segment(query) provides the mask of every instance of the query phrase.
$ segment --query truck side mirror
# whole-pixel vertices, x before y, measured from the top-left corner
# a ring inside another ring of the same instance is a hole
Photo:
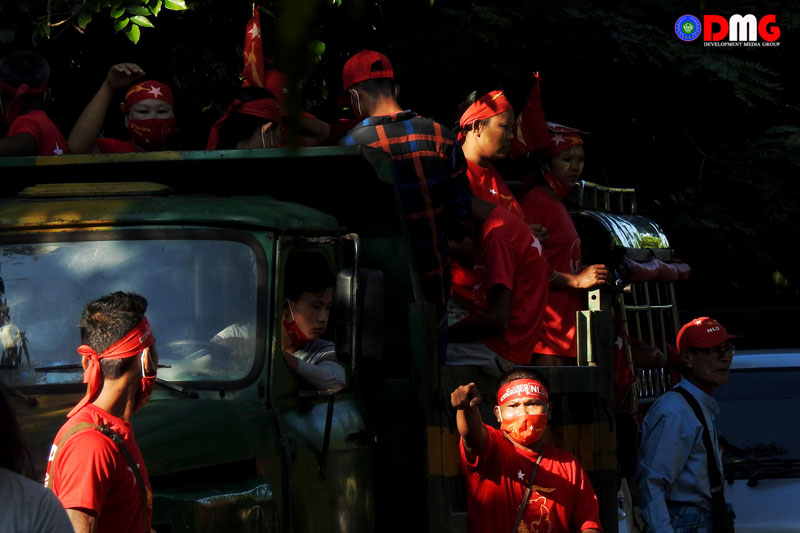
[[[334,307],[336,314],[336,354],[340,361],[348,361],[353,365],[354,349],[358,359],[380,360],[383,358],[385,309],[384,294],[384,277],[382,271],[374,269],[358,268],[357,287],[354,303],[353,294],[354,277],[352,269],[343,269],[338,273],[334,295]]]

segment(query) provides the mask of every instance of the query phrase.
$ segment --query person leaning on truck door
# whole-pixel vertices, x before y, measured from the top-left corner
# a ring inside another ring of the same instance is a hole
[[[106,114],[116,90],[126,87],[146,74],[139,65],[131,63],[120,63],[111,67],[100,88],[81,114],[73,127],[68,139],[70,153],[127,153],[165,150],[169,140],[177,131],[177,126],[173,111],[173,98],[171,90],[166,84],[152,80],[138,82],[126,91],[121,107],[125,115],[124,124],[130,135],[130,141],[99,137]]]
[[[295,251],[289,257],[286,264],[284,279],[284,300],[281,325],[281,347],[284,360],[291,372],[301,378],[317,390],[340,390],[346,386],[346,370],[336,357],[334,343],[320,338],[326,332],[331,308],[335,281],[327,260],[321,253],[306,251]],[[253,355],[255,332],[252,323],[230,325],[215,335],[211,340],[230,349],[232,356],[239,361],[249,361]]]
[[[670,391],[664,394],[650,407],[643,421],[637,478],[639,488],[641,514],[650,531],[659,532],[709,533],[714,531],[712,508],[712,498],[707,449],[704,443],[703,426],[687,400],[678,393]],[[719,472],[722,472],[722,462],[714,419],[719,412],[718,404],[711,396],[715,389],[727,383],[730,365],[735,350],[730,341],[736,335],[730,335],[722,325],[707,316],[687,322],[679,331],[676,344],[681,356],[682,379],[672,390],[683,389],[695,399],[705,420]]]
[[[568,452],[539,441],[545,431],[550,409],[548,386],[544,378],[534,370],[517,367],[500,378],[495,415],[500,426],[499,430],[484,423],[478,406],[483,400],[474,382],[458,387],[451,393],[451,406],[457,410],[457,426],[460,437],[460,465],[466,480],[468,508],[468,533],[501,533],[538,532],[561,533],[602,531],[599,519],[599,505],[589,479],[579,462]]]
[[[446,308],[450,292],[449,251],[447,238],[461,242],[470,219],[470,189],[464,173],[465,165],[463,154],[452,133],[440,124],[401,108],[397,100],[399,89],[395,82],[392,66],[386,56],[375,51],[365,50],[352,56],[344,66],[342,75],[344,91],[339,101],[342,106],[349,101],[355,115],[362,120],[340,140],[338,144],[367,146],[385,151],[391,156],[402,213],[408,232],[415,264],[425,301],[436,306],[438,326],[438,347],[440,363],[444,361],[447,326]]]
[[[86,304],[80,323],[81,340],[85,343],[77,349],[82,358],[87,393],[67,415],[68,420],[57,433],[49,455],[45,485],[53,490],[66,510],[76,532],[119,533],[136,533],[149,532],[152,512],[152,494],[147,470],[132,429],[131,418],[148,400],[155,384],[157,361],[153,332],[145,315],[147,301],[139,294],[116,292]]]

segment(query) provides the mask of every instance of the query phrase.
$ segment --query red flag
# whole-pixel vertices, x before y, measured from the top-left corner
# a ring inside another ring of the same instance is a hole
[[[527,102],[517,118],[510,150],[510,158],[515,159],[528,153],[536,151],[547,146],[549,142],[549,137],[541,99],[540,77],[537,71],[534,75],[534,82]]]
[[[253,5],[253,15],[246,27],[245,38],[243,52],[244,63],[243,74],[244,78],[243,87],[253,86],[264,87],[264,66],[260,16],[257,5]]]

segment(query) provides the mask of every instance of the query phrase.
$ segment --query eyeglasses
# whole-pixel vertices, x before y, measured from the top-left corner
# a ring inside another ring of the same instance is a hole
[[[727,344],[718,347],[712,348],[692,348],[693,351],[710,354],[713,357],[717,359],[721,359],[724,357],[732,357],[735,355],[736,349],[732,344]]]

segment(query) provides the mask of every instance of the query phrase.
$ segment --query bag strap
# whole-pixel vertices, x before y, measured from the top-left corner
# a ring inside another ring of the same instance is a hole
[[[48,466],[45,482],[46,487],[53,490],[53,477],[55,476],[50,475],[50,470],[55,464],[56,459],[67,440],[80,431],[91,428],[98,431],[107,437],[113,442],[128,464],[135,478],[141,499],[142,528],[144,533],[148,533],[149,529],[147,525],[147,490],[139,466],[134,459],[130,452],[124,444],[123,438],[109,427],[104,424],[97,425],[87,422],[81,422],[71,427],[62,437],[58,444],[54,455]]]
[[[534,482],[538,469],[543,457],[543,453],[540,453],[532,470],[530,482],[525,492],[522,500],[518,509],[518,513],[511,533],[517,533],[519,525],[524,513]]]
[[[700,405],[691,393],[682,387],[675,387],[671,390],[680,394],[686,401],[692,409],[695,415],[703,428],[703,440],[707,455],[707,464],[712,500],[724,500],[722,477],[718,467],[713,445],[711,440],[709,431],[703,414]]]

